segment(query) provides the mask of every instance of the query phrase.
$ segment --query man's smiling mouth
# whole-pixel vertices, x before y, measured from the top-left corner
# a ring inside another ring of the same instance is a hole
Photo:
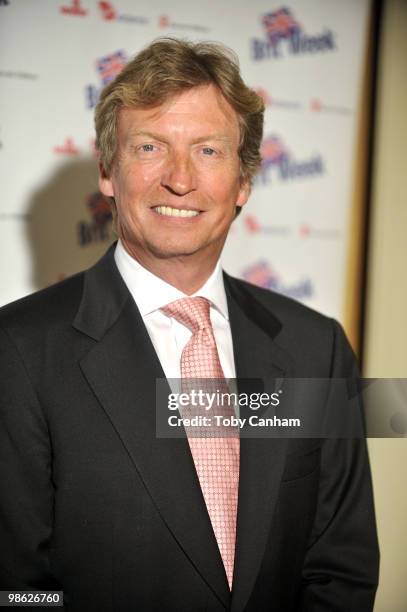
[[[182,209],[174,208],[167,206],[157,206],[152,209],[159,214],[164,216],[179,217],[183,217],[185,218],[190,217],[194,217],[200,214],[200,211],[187,209]]]

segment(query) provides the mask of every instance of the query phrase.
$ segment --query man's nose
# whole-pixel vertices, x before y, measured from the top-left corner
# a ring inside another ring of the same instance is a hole
[[[180,153],[174,153],[168,161],[163,173],[161,182],[162,186],[172,193],[181,196],[187,195],[187,194],[196,189],[196,175],[192,160],[188,154]]]

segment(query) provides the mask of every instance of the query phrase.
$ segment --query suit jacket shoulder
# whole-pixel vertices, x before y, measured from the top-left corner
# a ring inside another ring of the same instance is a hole
[[[307,306],[293,299],[235,278],[225,275],[225,284],[227,289],[242,306],[249,317],[260,325],[268,335],[274,339],[274,343],[290,356],[293,366],[292,370],[296,376],[313,377],[346,376],[354,369],[355,357],[341,326],[336,320],[326,316]],[[337,368],[335,361],[340,364]]]
[[[10,303],[0,308],[0,326],[5,329],[20,330],[28,333],[37,331],[42,332],[45,328],[50,329],[60,325],[62,321],[72,321],[79,306],[82,294],[84,281],[84,273],[82,272],[53,285]]]

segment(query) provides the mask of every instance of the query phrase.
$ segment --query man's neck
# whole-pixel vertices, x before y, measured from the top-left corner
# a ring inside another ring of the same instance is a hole
[[[184,256],[160,259],[156,258],[139,257],[137,251],[130,246],[124,239],[122,242],[123,246],[128,254],[147,270],[156,276],[160,278],[186,295],[192,295],[202,287],[214,271],[217,261],[208,261],[209,258],[193,256]]]

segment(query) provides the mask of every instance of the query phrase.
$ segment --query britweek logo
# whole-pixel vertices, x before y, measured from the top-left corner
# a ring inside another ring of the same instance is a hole
[[[270,135],[263,140],[261,147],[262,164],[259,172],[255,180],[255,184],[268,184],[271,182],[273,173],[279,181],[290,181],[320,175],[324,173],[324,164],[321,155],[314,155],[308,158],[302,159],[295,159],[278,136],[274,135]]]
[[[112,215],[110,205],[101,193],[98,191],[90,194],[86,202],[86,205],[91,217],[91,222],[79,221],[77,225],[78,239],[79,245],[83,247],[95,242],[108,241],[111,237],[110,231],[111,227]]]
[[[309,35],[304,32],[302,27],[292,13],[290,8],[282,7],[280,9],[262,15],[261,20],[265,35],[265,39],[255,38],[251,38],[251,44],[252,58],[257,61],[267,59],[278,59],[288,55],[294,55],[311,54],[332,51],[336,48],[335,40],[333,31],[327,28],[317,34]]]
[[[242,277],[247,281],[251,283],[264,288],[273,290],[284,295],[297,299],[307,299],[313,297],[314,291],[312,280],[308,277],[304,278],[295,283],[285,283],[280,277],[272,268],[266,260],[259,260],[258,262],[242,270]]]
[[[115,52],[102,57],[96,60],[95,64],[97,73],[99,75],[102,86],[99,88],[92,84],[86,86],[85,89],[86,107],[90,109],[94,108],[98,101],[101,89],[113,80],[121,71],[128,61],[126,53],[122,50],[119,50]]]

